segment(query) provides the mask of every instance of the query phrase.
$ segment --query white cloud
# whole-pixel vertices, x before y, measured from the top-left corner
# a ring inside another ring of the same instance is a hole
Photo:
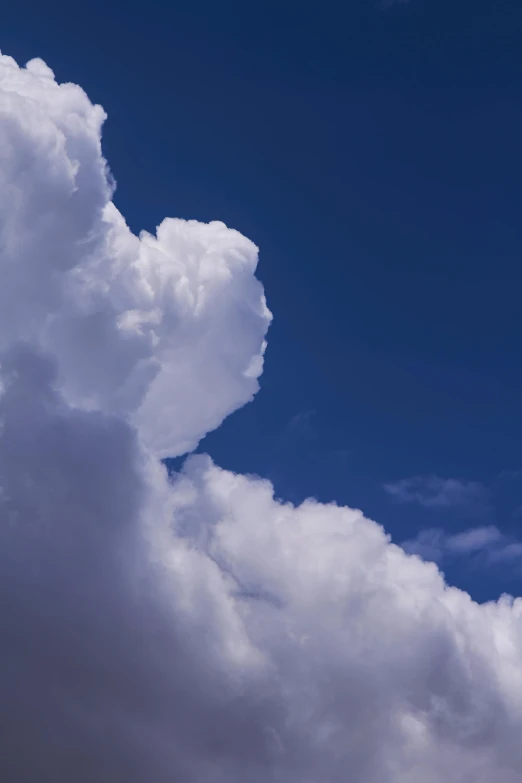
[[[464,554],[486,548],[501,541],[503,536],[496,526],[488,526],[470,529],[453,535],[448,538],[448,549],[455,553]]]
[[[269,483],[223,472],[206,458],[193,458],[172,482],[157,457],[189,449],[205,432],[255,393],[268,317],[260,285],[254,280],[256,250],[246,239],[222,226],[165,220],[156,238],[132,236],[113,206],[99,139],[102,114],[75,85],[58,86],[40,60],[21,70],[6,57],[0,63],[0,238],[1,242],[0,361],[0,606],[2,630],[0,777],[10,781],[51,780],[55,783],[183,782],[316,783],[460,783],[466,781],[518,783],[521,775],[522,601],[507,599],[479,607],[463,592],[447,587],[438,569],[390,543],[382,529],[355,510],[309,501],[297,508],[275,502]]]
[[[178,530],[199,551],[206,551],[229,577],[250,639],[265,653],[283,693],[286,727],[277,726],[281,746],[296,749],[285,758],[284,780],[302,780],[301,763],[309,772],[309,780],[404,781],[459,781],[468,779],[514,781],[522,767],[513,729],[520,726],[519,698],[509,696],[511,677],[519,683],[522,672],[515,658],[521,651],[520,621],[522,601],[476,606],[465,593],[447,587],[436,567],[409,556],[389,542],[382,529],[357,511],[308,501],[298,508],[276,503],[269,483],[229,474],[200,458],[191,459],[179,484]]]
[[[446,479],[433,475],[407,478],[394,483],[388,483],[383,486],[386,492],[396,500],[402,503],[409,503],[418,504],[427,508],[484,508],[487,503],[487,494],[485,489],[481,484],[471,481],[463,481],[456,479]]]
[[[192,449],[208,431],[218,426],[225,416],[252,398],[258,387],[266,330],[270,319],[260,283],[254,278],[258,249],[242,235],[217,222],[206,225],[193,221],[166,219],[157,229],[157,236],[133,236],[110,199],[112,194],[100,145],[100,129],[105,116],[100,106],[92,106],[84,92],[76,85],[56,85],[51,72],[40,60],[32,61],[25,71],[5,56],[0,61],[1,118],[0,129],[0,239],[3,249],[3,272],[0,290],[0,346],[8,346],[16,339],[27,339],[57,358],[61,390],[69,402],[85,409],[129,414],[138,425],[143,438],[162,456],[174,456]]]
[[[432,528],[421,530],[414,539],[403,542],[402,546],[408,553],[417,554],[426,559],[438,561],[447,556],[464,556],[480,552],[487,551],[491,557],[495,557],[508,546],[513,546],[496,526],[484,526],[469,529],[455,534],[450,534],[440,528]]]

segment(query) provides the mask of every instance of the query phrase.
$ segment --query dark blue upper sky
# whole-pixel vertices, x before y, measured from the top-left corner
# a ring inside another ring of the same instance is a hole
[[[63,81],[76,81],[109,112],[103,145],[118,184],[116,202],[134,230],[151,229],[166,215],[222,220],[251,237],[261,248],[260,274],[274,316],[261,391],[254,403],[237,413],[201,445],[224,467],[270,477],[280,497],[297,501],[309,495],[359,507],[386,526],[396,541],[414,537],[422,528],[443,527],[448,537],[466,528],[494,524],[511,537],[522,536],[522,311],[520,304],[522,241],[522,8],[518,0],[413,0],[386,7],[370,0],[313,3],[280,2],[103,3],[27,2],[2,9],[0,48],[20,61],[41,55]],[[504,590],[522,593],[522,558],[494,565],[472,556],[443,562],[449,578],[482,600]],[[397,496],[382,486],[424,476]]]

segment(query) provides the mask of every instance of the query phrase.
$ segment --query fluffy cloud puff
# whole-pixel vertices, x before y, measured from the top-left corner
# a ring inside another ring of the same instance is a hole
[[[3,780],[89,783],[198,782],[357,783],[516,783],[522,774],[522,601],[507,599],[479,607],[465,593],[448,587],[438,569],[392,544],[380,527],[355,510],[308,501],[298,508],[276,501],[269,483],[224,472],[205,458],[190,458],[181,474],[169,478],[159,457],[183,453],[256,391],[269,316],[255,271],[256,249],[247,239],[219,224],[164,220],[155,236],[134,237],[111,202],[112,188],[99,144],[103,113],[74,85],[58,85],[41,60],[20,69],[9,57],[0,59],[0,223],[2,284],[0,288],[0,537],[0,605],[3,621],[1,683],[2,699],[0,771]]]
[[[2,285],[0,289],[0,344],[4,349],[20,338],[32,342],[57,359],[61,394],[75,407],[129,416],[138,426],[142,438],[158,455],[173,456],[191,450],[206,432],[218,426],[225,416],[252,398],[262,369],[264,337],[270,318],[260,283],[254,278],[258,250],[252,242],[223,224],[167,219],[157,228],[157,235],[133,235],[111,200],[112,187],[101,151],[100,132],[105,115],[100,106],[93,106],[78,85],[58,85],[45,63],[33,59],[23,70],[9,57],[0,59],[0,240],[2,248]]]

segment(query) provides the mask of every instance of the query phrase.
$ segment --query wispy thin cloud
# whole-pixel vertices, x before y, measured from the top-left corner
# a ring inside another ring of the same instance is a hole
[[[522,560],[522,542],[517,541],[508,543],[490,553],[490,559],[492,563],[505,563]]]
[[[447,547],[448,551],[454,554],[466,554],[496,545],[504,539],[503,534],[494,526],[486,526],[484,527],[472,528],[449,537],[447,540]]]
[[[466,508],[476,508],[485,507],[488,502],[488,493],[484,486],[477,482],[448,478],[441,478],[435,475],[406,478],[396,482],[385,483],[384,489],[396,501],[405,504],[414,504],[433,509]]]
[[[485,562],[493,565],[502,562],[512,561],[522,558],[522,542],[516,541],[502,533],[496,526],[482,526],[468,529],[455,534],[450,534],[440,528],[431,528],[420,531],[417,536],[402,543],[403,549],[410,554],[417,554],[425,560],[437,562],[450,558],[463,558],[480,554],[484,556]]]

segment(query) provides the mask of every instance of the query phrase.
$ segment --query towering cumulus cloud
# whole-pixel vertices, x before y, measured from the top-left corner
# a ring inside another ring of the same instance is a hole
[[[308,501],[298,508],[275,501],[269,483],[224,472],[203,457],[189,458],[181,474],[169,479],[160,458],[191,452],[200,438],[256,393],[270,316],[255,273],[257,250],[251,242],[222,224],[166,219],[154,235],[133,236],[112,202],[112,185],[99,144],[104,114],[75,84],[58,85],[45,63],[35,59],[22,69],[9,57],[0,58],[0,442],[1,780],[64,783],[419,783],[518,783],[522,775],[522,601],[507,599],[480,607],[464,593],[446,586],[438,569],[392,545],[380,527],[355,510]]]

